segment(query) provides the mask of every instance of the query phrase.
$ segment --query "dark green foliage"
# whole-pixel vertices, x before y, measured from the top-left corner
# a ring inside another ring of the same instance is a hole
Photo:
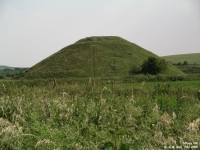
[[[185,73],[188,74],[200,74],[200,65],[195,64],[181,65],[176,65],[176,64],[174,65]]]
[[[129,150],[129,145],[127,144],[121,143],[120,148],[120,150]]]
[[[183,64],[184,65],[188,65],[188,61],[184,61]]]
[[[182,65],[181,62],[176,63],[178,64],[173,64],[176,65],[181,66]]]
[[[197,98],[200,102],[200,90],[198,90],[196,96],[197,94]]]
[[[148,60],[143,63],[141,67],[141,73],[147,74],[151,74],[155,75],[161,73],[167,69],[167,64],[165,60],[164,59],[160,59],[153,57],[149,57]]]
[[[100,150],[107,150],[113,147],[115,145],[111,142],[105,142],[100,148]]]
[[[0,79],[8,78],[12,78],[21,77],[21,76],[26,69],[27,71],[27,68],[14,68],[10,69],[6,68],[7,69],[0,69]]]

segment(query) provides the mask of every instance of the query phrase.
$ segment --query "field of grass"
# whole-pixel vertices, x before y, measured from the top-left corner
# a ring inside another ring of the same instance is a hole
[[[200,74],[200,53],[195,53],[191,54],[186,54],[176,55],[166,56],[162,57],[164,58],[168,61],[172,63],[178,68],[182,71],[187,74],[197,74],[195,75]],[[184,65],[184,60],[187,63],[185,64]]]
[[[179,63],[184,63],[182,62],[187,61],[189,65],[190,64],[200,64],[200,53],[193,53],[189,54],[182,54],[178,55],[164,56],[163,58],[167,59],[166,60],[176,64]]]
[[[53,150],[51,149],[62,150],[69,149],[73,150],[82,149],[99,149],[103,150],[110,149],[116,150],[143,149],[161,149],[165,147],[176,146],[186,147],[191,141],[193,146],[198,146],[193,142],[200,142],[199,130],[200,126],[200,81],[158,82],[124,83],[108,81],[109,82],[102,82],[90,79],[86,82],[79,83],[74,81],[70,83],[63,80],[52,81],[50,80],[34,80],[30,81],[26,80],[4,80],[0,81],[0,149],[7,150],[38,149]]]
[[[190,74],[193,74],[200,75],[200,64],[198,65],[196,64],[192,65],[194,64],[191,64],[187,65],[177,65],[175,66],[184,72],[184,73],[192,75]]]

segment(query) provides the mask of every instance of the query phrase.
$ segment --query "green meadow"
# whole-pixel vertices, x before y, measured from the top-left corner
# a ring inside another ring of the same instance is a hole
[[[176,64],[179,63],[184,63],[182,62],[187,61],[189,65],[190,64],[200,64],[200,53],[191,53],[187,54],[173,55],[167,56],[163,56],[164,60],[165,58],[166,60]]]
[[[187,74],[193,74],[200,75],[200,53],[192,53],[188,54],[182,54],[178,55],[164,56],[163,58],[172,63],[179,69],[183,72]]]
[[[76,150],[80,149],[91,150],[100,149],[100,150],[163,149],[169,149],[173,146],[183,148],[192,148],[196,147],[200,148],[200,135],[200,81],[178,81],[156,82],[143,81],[135,82],[93,79],[89,78],[90,79],[77,81],[60,79],[54,80],[0,80],[0,149],[5,150],[20,150],[25,149],[48,150]]]

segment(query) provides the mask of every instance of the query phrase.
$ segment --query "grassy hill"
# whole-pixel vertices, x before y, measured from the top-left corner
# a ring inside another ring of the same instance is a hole
[[[62,49],[56,53],[45,59],[34,66],[25,74],[25,78],[56,78],[79,77],[121,77],[129,75],[129,71],[134,67],[138,67],[142,64],[144,60],[151,56],[158,57],[158,56],[142,48],[137,45],[123,39],[119,37],[108,36],[104,37],[90,37],[80,40],[73,44]],[[175,75],[183,73],[173,65],[169,64],[167,70],[162,74],[173,74]]]
[[[173,63],[177,63],[175,64],[180,63],[184,63],[182,62],[186,61],[190,64],[200,64],[200,53],[192,53],[188,54],[184,54],[176,55],[165,56],[162,58],[164,58],[168,61],[172,62]]]
[[[166,56],[162,57],[164,58],[168,61],[172,63],[181,70],[185,73],[190,74],[200,74],[200,53],[192,53],[190,54],[184,54],[176,55]],[[184,62],[185,61],[188,63],[184,64]]]
[[[9,78],[13,77],[17,77],[21,76],[21,75],[24,71],[28,69],[29,68],[18,68],[6,66],[2,66],[1,64],[0,69],[0,79]]]
[[[5,65],[0,65],[0,70],[7,69],[16,69],[14,67],[4,66]]]

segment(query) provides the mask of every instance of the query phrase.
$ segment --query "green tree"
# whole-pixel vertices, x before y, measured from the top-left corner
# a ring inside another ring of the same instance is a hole
[[[152,75],[158,74],[162,72],[167,69],[167,62],[163,59],[161,59],[153,57],[149,57],[148,60],[143,63],[141,67],[141,73],[148,74],[154,74]]]

